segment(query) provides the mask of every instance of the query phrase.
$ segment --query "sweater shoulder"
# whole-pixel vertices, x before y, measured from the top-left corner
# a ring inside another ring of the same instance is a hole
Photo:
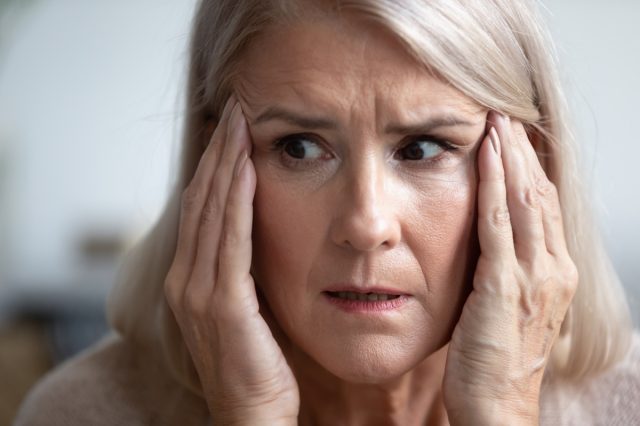
[[[541,424],[584,425],[596,425],[605,424],[614,426],[623,425],[640,424],[640,334],[636,331],[632,336],[630,348],[624,359],[606,371],[577,383],[558,383],[551,388],[545,398],[545,409],[543,418],[547,417],[547,422]]]
[[[20,409],[15,422],[15,426],[62,425],[68,426],[83,425],[102,425],[125,424],[132,425],[161,424],[181,411],[188,417],[200,418],[202,414],[202,402],[171,380],[167,373],[155,362],[148,360],[129,343],[116,335],[112,334],[47,374],[28,394]],[[195,422],[187,424],[200,424]]]

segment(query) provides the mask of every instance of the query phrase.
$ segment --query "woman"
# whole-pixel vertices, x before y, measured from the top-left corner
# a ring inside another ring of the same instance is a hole
[[[530,2],[384,1],[204,1],[200,4],[193,33],[186,128],[181,170],[163,217],[129,258],[123,279],[110,300],[110,317],[118,334],[49,377],[26,401],[17,424],[423,424],[631,424],[640,422],[640,349],[631,329],[625,298],[589,219],[548,36]]]

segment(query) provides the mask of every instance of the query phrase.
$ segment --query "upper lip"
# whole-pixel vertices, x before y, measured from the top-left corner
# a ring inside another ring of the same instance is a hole
[[[368,293],[386,294],[393,295],[405,295],[409,293],[400,290],[389,287],[376,285],[368,285],[364,284],[360,285],[345,283],[338,283],[330,286],[324,289],[325,292],[343,292]]]

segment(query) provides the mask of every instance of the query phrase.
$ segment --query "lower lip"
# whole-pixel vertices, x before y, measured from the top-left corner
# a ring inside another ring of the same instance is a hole
[[[401,295],[394,299],[383,301],[379,300],[375,301],[367,301],[343,299],[331,296],[324,292],[324,296],[328,302],[346,312],[353,313],[379,313],[396,310],[400,308],[408,301],[410,296],[406,295]]]

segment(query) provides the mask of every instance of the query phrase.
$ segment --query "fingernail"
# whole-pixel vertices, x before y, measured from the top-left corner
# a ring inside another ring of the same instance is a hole
[[[223,108],[223,113],[224,115],[224,111],[231,111],[236,102],[235,97],[235,95],[231,95],[227,100]]]
[[[230,124],[232,129],[236,127],[239,117],[237,117],[241,114],[239,113],[240,107],[239,103],[236,102],[232,108],[229,120],[230,120]]]
[[[490,141],[494,151],[499,158],[501,155],[501,151],[499,138],[496,130],[495,127],[491,127],[490,131],[489,132]]]
[[[236,178],[240,175],[243,169],[248,157],[247,153],[244,149],[238,158],[235,169],[234,174]]]
[[[242,111],[240,104],[238,103],[236,108],[234,111],[232,126],[235,135],[237,136],[246,129],[246,120]]]
[[[221,123],[225,123],[227,130],[231,128],[231,121],[234,109],[237,103],[235,96],[231,95],[227,100],[219,116],[217,126]]]

